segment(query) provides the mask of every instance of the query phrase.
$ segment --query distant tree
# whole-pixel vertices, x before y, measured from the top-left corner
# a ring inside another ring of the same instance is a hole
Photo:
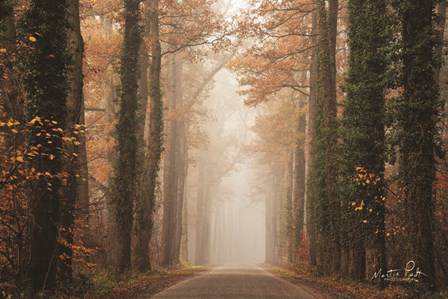
[[[124,0],[124,37],[122,48],[120,66],[120,74],[121,88],[119,102],[118,120],[116,126],[116,136],[117,140],[116,149],[116,159],[114,162],[114,172],[111,196],[110,200],[113,211],[113,215],[117,230],[116,241],[117,247],[116,268],[120,274],[131,268],[131,240],[133,224],[133,215],[134,201],[138,194],[138,187],[139,171],[141,163],[139,159],[142,152],[139,150],[141,146],[137,137],[139,127],[138,120],[138,108],[139,58],[139,53],[142,40],[141,33],[141,29],[139,24],[140,18],[140,0]]]
[[[61,203],[60,190],[62,182],[61,174],[63,161],[63,134],[66,129],[67,107],[66,109],[68,87],[67,76],[68,55],[67,50],[67,1],[33,0],[29,4],[20,23],[20,38],[24,45],[24,49],[19,57],[19,63],[22,70],[24,86],[27,96],[27,117],[29,121],[38,117],[41,121],[35,121],[29,137],[29,147],[38,148],[39,154],[30,158],[30,164],[35,171],[42,174],[36,179],[31,181],[30,194],[29,193],[31,220],[29,277],[32,290],[36,292],[53,287],[55,283],[58,258],[58,226],[60,222],[60,211]]]
[[[183,171],[182,160],[184,158],[181,153],[182,148],[180,142],[183,137],[181,132],[179,116],[177,111],[181,105],[182,99],[182,79],[183,75],[182,64],[179,55],[173,54],[169,60],[168,72],[167,109],[171,114],[170,119],[166,122],[167,134],[166,148],[164,158],[163,198],[164,196],[163,209],[162,242],[162,254],[161,265],[174,265],[179,263],[180,240],[177,239],[178,230],[181,230],[182,210],[183,198],[179,198],[184,194],[180,188],[182,179],[181,172]]]

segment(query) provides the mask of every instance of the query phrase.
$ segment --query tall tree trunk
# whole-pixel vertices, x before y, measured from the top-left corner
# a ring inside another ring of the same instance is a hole
[[[385,225],[384,221],[385,213],[384,201],[386,196],[384,175],[385,167],[385,97],[386,83],[385,78],[388,62],[383,54],[390,41],[387,31],[387,6],[385,1],[371,0],[350,0],[348,7],[348,45],[350,50],[348,60],[347,97],[341,126],[341,174],[342,178],[341,189],[345,191],[341,198],[341,205],[345,221],[344,232],[349,240],[343,248],[352,252],[352,266],[349,272],[352,279],[361,280],[366,279],[366,249],[373,252],[374,260],[371,266],[371,273],[386,269],[385,234]]]
[[[312,223],[310,239],[312,265],[315,261],[318,272],[326,274],[336,273],[339,269],[340,265],[339,224],[340,220],[339,204],[336,189],[336,161],[335,152],[337,141],[336,102],[336,75],[335,52],[337,26],[338,0],[329,0],[328,12],[325,0],[317,0],[318,51],[317,56],[317,107],[314,128],[312,160],[310,195],[310,214],[309,218]]]
[[[63,133],[66,129],[67,112],[66,107],[68,85],[66,76],[68,56],[66,51],[67,45],[66,27],[67,23],[67,1],[62,1],[38,0],[30,2],[21,22],[21,31],[22,41],[29,46],[24,48],[18,58],[24,68],[23,72],[24,84],[28,99],[27,121],[35,120],[31,130],[29,146],[39,148],[39,155],[30,159],[30,165],[38,172],[44,174],[30,181],[30,192],[29,196],[31,225],[30,238],[29,280],[34,293],[53,287],[55,283],[57,263],[59,258],[57,237],[60,220],[60,207],[61,203],[60,194],[62,165],[63,161],[62,142]],[[41,17],[44,12],[46,18]],[[39,35],[35,36],[36,31]]]
[[[404,91],[399,113],[399,121],[403,134],[403,138],[400,150],[400,168],[404,194],[406,230],[407,234],[407,248],[406,255],[408,259],[414,261],[421,271],[427,275],[421,279],[427,283],[428,287],[433,287],[435,271],[434,266],[434,242],[433,238],[434,222],[434,201],[435,193],[433,187],[435,179],[435,158],[437,131],[436,127],[440,108],[437,85],[433,71],[436,66],[434,58],[434,45],[433,38],[429,33],[433,32],[433,14],[436,1],[420,0],[412,2],[408,1],[399,9],[402,19],[403,53],[403,81]]]
[[[182,235],[185,235],[184,231],[185,227],[184,224],[187,219],[183,217],[186,203],[186,195],[185,188],[189,165],[188,164],[188,144],[186,138],[187,134],[185,120],[178,120],[178,147],[177,159],[178,171],[178,192],[177,196],[178,200],[177,209],[177,223],[175,233],[175,256],[174,258],[177,263],[180,261],[181,252],[182,248]]]
[[[139,155],[141,155],[141,146],[137,139],[138,127],[138,94],[139,70],[138,66],[140,46],[142,41],[139,23],[140,19],[140,0],[124,0],[125,15],[124,34],[124,39],[122,48],[120,73],[121,89],[118,117],[116,128],[117,135],[116,158],[114,162],[114,175],[112,187],[111,201],[114,211],[114,216],[117,228],[117,236],[118,252],[116,269],[119,273],[123,273],[131,268],[131,241],[133,222],[133,217],[134,199],[140,194],[137,192],[139,172]]]
[[[274,238],[276,233],[275,228],[274,219],[274,205],[273,188],[267,194],[265,199],[266,219],[265,217],[266,233],[266,257],[265,262],[269,264],[275,264],[275,249]]]
[[[149,253],[149,244],[152,233],[153,222],[153,218],[156,202],[156,192],[163,142],[163,108],[160,79],[161,73],[161,60],[162,56],[159,35],[159,0],[150,0],[148,18],[150,37],[152,43],[149,73],[150,86],[149,90],[150,104],[150,116],[148,132],[149,136],[148,146],[146,154],[146,158],[144,174],[142,181],[143,191],[144,195],[137,211],[136,227],[137,233],[137,237],[135,251],[135,257],[137,269],[142,272],[148,272],[151,268],[151,263]]]
[[[294,159],[293,151],[289,151],[287,162],[285,166],[285,170],[286,174],[285,173],[286,195],[286,231],[287,259],[288,263],[292,263],[293,261],[295,251],[294,242],[294,221],[295,217],[293,209],[293,169],[294,171],[293,164],[293,157]]]
[[[178,72],[180,71],[177,64],[177,60],[174,53],[170,58],[169,67],[169,85],[167,93],[168,97],[167,109],[170,113],[171,117],[166,124],[167,140],[165,148],[164,157],[163,209],[162,244],[162,255],[161,264],[167,266],[176,264],[175,255],[176,246],[175,242],[176,238],[177,217],[178,195],[178,136],[177,103],[179,95],[177,84],[180,82]]]
[[[71,157],[64,162],[64,171],[68,174],[67,183],[63,190],[63,195],[61,207],[61,218],[62,230],[61,235],[65,242],[61,245],[60,254],[65,257],[61,259],[60,267],[61,277],[64,281],[72,279],[72,261],[73,251],[72,251],[75,214],[75,204],[78,204],[82,211],[84,220],[87,220],[89,200],[87,180],[88,178],[86,152],[85,135],[79,126],[84,119],[83,82],[83,42],[81,34],[79,8],[79,0],[74,0],[69,2],[68,11],[68,51],[71,57],[71,64],[68,78],[70,87],[67,100],[67,127],[76,131],[81,140],[78,139],[75,143],[66,144],[67,150]],[[85,158],[84,165],[77,157]]]
[[[336,113],[336,50],[337,24],[338,12],[338,0],[329,0],[329,6],[326,24],[321,23],[322,28],[327,25],[329,27],[320,32],[323,39],[326,32],[328,39],[327,44],[323,46],[321,66],[322,68],[322,78],[324,103],[324,124],[326,147],[325,160],[325,186],[327,194],[326,199],[329,203],[329,212],[327,220],[332,219],[331,223],[328,222],[325,229],[329,235],[329,245],[327,249],[325,258],[330,266],[330,273],[338,273],[340,266],[340,238],[339,234],[340,224],[340,211],[335,179],[337,174],[336,163],[337,128]]]
[[[310,86],[309,90],[308,111],[307,125],[306,156],[305,156],[307,168],[306,169],[306,177],[305,208],[306,212],[305,225],[310,244],[309,252],[310,258],[310,263],[313,267],[317,267],[317,233],[314,215],[314,196],[317,192],[314,180],[315,173],[314,166],[314,149],[316,145],[316,132],[318,99],[317,96],[317,77],[318,73],[317,66],[317,59],[319,52],[319,45],[317,42],[317,10],[312,15],[312,35],[313,49],[311,55],[311,59],[309,77]]]
[[[294,152],[293,190],[294,232],[293,243],[294,241],[294,261],[297,261],[297,252],[301,245],[304,231],[305,203],[305,154],[302,136],[305,136],[306,122],[306,116],[303,112],[298,118],[297,130],[299,138],[298,138]]]
[[[210,257],[210,241],[211,233],[210,235],[211,223],[211,210],[210,208],[212,199],[210,189],[211,178],[213,178],[213,172],[209,167],[209,156],[204,152],[199,162],[199,180],[198,189],[197,210],[195,250],[195,263],[200,265],[209,263]]]

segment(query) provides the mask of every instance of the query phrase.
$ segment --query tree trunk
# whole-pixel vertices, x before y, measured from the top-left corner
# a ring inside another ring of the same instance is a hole
[[[159,0],[149,0],[149,11],[148,15],[150,38],[152,42],[150,67],[149,72],[150,87],[149,91],[150,103],[150,116],[148,132],[149,136],[149,140],[146,155],[146,162],[142,185],[144,196],[138,208],[136,222],[137,238],[135,250],[135,257],[137,269],[142,272],[148,272],[151,268],[151,263],[149,255],[149,244],[152,233],[153,222],[153,218],[156,202],[156,192],[160,162],[163,144],[163,108],[160,77],[161,75],[161,60],[162,56],[159,35]]]
[[[167,139],[164,158],[164,182],[163,187],[164,191],[163,204],[162,251],[162,255],[161,264],[165,266],[170,266],[179,263],[175,258],[176,254],[176,231],[178,224],[177,213],[179,201],[178,196],[178,176],[179,172],[178,163],[178,128],[177,103],[179,95],[177,84],[180,83],[178,71],[180,72],[175,54],[170,57],[169,70],[168,105],[167,109],[170,113],[171,117],[166,124]]]
[[[303,140],[301,136],[305,136],[306,120],[306,115],[303,113],[299,115],[298,122],[298,127],[297,129],[299,137],[294,152],[294,164],[293,183],[294,229],[294,255],[293,259],[297,262],[297,252],[301,246],[304,229],[305,205],[305,154]]]
[[[266,218],[265,217],[266,233],[266,258],[265,262],[269,264],[275,264],[275,249],[274,240],[275,236],[274,213],[274,197],[271,195],[275,192],[272,191],[267,193],[265,200]]]
[[[311,58],[309,79],[310,85],[309,91],[308,112],[307,125],[306,156],[305,156],[307,168],[306,169],[306,177],[305,208],[307,215],[305,219],[306,223],[306,230],[310,243],[309,253],[311,266],[316,267],[317,263],[317,235],[316,226],[313,219],[315,215],[313,207],[313,195],[317,193],[314,180],[312,179],[315,175],[313,158],[314,156],[314,149],[316,141],[317,107],[318,107],[317,88],[317,77],[318,73],[317,66],[317,59],[319,52],[319,45],[317,42],[317,10],[312,15],[312,41],[314,47],[312,51]]]
[[[434,194],[433,184],[435,180],[435,153],[437,146],[437,117],[440,111],[440,102],[438,98],[438,90],[433,70],[437,67],[434,60],[434,44],[430,33],[433,29],[433,14],[435,1],[419,0],[420,1],[406,2],[406,6],[400,8],[402,18],[403,52],[403,83],[404,87],[403,100],[401,104],[399,122],[404,133],[400,151],[400,167],[404,192],[405,218],[407,237],[407,259],[415,262],[420,271],[426,274],[422,279],[429,288],[433,288],[435,272],[434,267],[434,241],[433,237],[434,223]]]
[[[35,120],[29,139],[29,146],[39,148],[39,155],[30,158],[30,165],[38,172],[44,174],[30,181],[30,243],[29,278],[31,289],[35,293],[54,287],[56,278],[56,270],[59,257],[58,252],[58,227],[60,223],[60,208],[61,204],[60,191],[62,180],[61,174],[63,161],[62,142],[63,133],[66,129],[67,112],[66,107],[68,84],[65,74],[67,69],[67,38],[65,29],[67,24],[67,1],[54,2],[49,0],[31,1],[22,19],[20,36],[24,37],[22,41],[30,47],[24,47],[18,58],[24,69],[23,76],[25,89],[28,98],[27,113],[27,121]],[[44,11],[47,18],[40,18]],[[39,36],[34,36],[35,32],[39,32]],[[33,39],[28,38],[30,33]]]
[[[336,80],[335,51],[337,26],[338,0],[330,0],[328,12],[325,0],[317,0],[317,36],[318,47],[316,73],[317,71],[317,87],[315,116],[314,133],[312,147],[312,165],[309,189],[310,213],[309,218],[312,223],[310,238],[310,247],[311,262],[317,266],[317,271],[326,274],[337,273],[340,266],[339,226],[340,218],[339,204],[336,189],[336,161],[335,152],[337,141],[336,103]]]
[[[175,255],[176,253],[175,259],[178,263],[180,259],[182,247],[182,235],[185,235],[184,231],[186,227],[184,224],[187,219],[183,217],[183,213],[185,209],[186,201],[186,195],[185,188],[189,165],[188,164],[188,146],[186,138],[186,127],[185,120],[180,120],[178,126],[178,152],[177,156],[178,160],[178,187],[177,224],[175,233],[176,237],[175,242],[175,248],[176,246]]]
[[[63,190],[63,196],[61,206],[61,218],[62,230],[61,235],[65,242],[60,247],[60,253],[63,257],[59,266],[61,279],[69,281],[72,277],[72,263],[73,251],[72,251],[75,215],[75,204],[78,204],[80,209],[82,209],[82,219],[87,220],[89,203],[87,179],[88,179],[85,137],[83,130],[76,126],[81,124],[84,119],[83,82],[83,42],[81,34],[79,10],[79,1],[70,1],[68,8],[68,19],[69,27],[67,35],[68,39],[68,50],[71,56],[71,64],[70,71],[68,76],[70,88],[67,100],[67,126],[78,132],[79,139],[76,141],[81,143],[77,146],[71,142],[65,145],[70,156],[64,163],[64,171],[68,174],[67,183]],[[85,159],[83,164],[74,154]]]
[[[211,214],[210,206],[211,204],[210,179],[213,175],[208,163],[209,161],[207,154],[203,154],[199,162],[199,181],[198,188],[197,211],[195,250],[195,264],[203,265],[209,263],[210,257],[210,244]]]
[[[125,13],[124,38],[121,56],[120,76],[121,84],[121,90],[119,106],[118,121],[116,126],[117,138],[117,158],[114,165],[114,175],[112,187],[111,201],[114,209],[114,216],[117,228],[117,236],[118,252],[116,269],[120,274],[131,269],[131,240],[133,224],[133,217],[134,199],[140,194],[137,192],[139,172],[139,155],[141,155],[141,145],[137,139],[138,129],[138,94],[139,70],[138,66],[140,46],[142,41],[141,32],[139,25],[140,15],[140,0],[124,0]]]
[[[293,151],[291,151],[288,154],[287,164],[285,166],[286,176],[285,174],[286,194],[286,232],[287,258],[288,263],[293,263],[295,249],[294,246],[294,222],[295,216],[293,212],[293,169],[294,171],[293,164],[293,157],[294,159]]]

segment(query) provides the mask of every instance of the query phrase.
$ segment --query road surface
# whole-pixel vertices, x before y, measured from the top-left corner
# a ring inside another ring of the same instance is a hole
[[[234,299],[241,298],[301,298],[307,299],[316,298],[301,288],[274,276],[263,269],[255,265],[237,265],[233,266],[225,266],[217,268],[203,275],[180,283],[152,297],[153,298],[193,298],[197,299],[204,298],[230,298]]]

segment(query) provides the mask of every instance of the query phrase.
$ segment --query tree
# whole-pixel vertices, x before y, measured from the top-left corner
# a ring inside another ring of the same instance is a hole
[[[320,273],[336,273],[340,266],[340,248],[339,244],[340,214],[335,178],[336,174],[336,161],[335,152],[337,141],[336,103],[336,44],[338,5],[338,0],[330,0],[327,11],[325,0],[318,0],[316,8],[317,18],[317,42],[318,48],[316,58],[317,85],[316,96],[316,114],[312,147],[312,163],[309,184],[309,216],[310,230],[311,260]]]
[[[162,51],[159,36],[160,31],[159,22],[159,0],[150,0],[148,17],[151,46],[151,59],[149,69],[149,77],[150,85],[149,89],[150,105],[150,115],[148,131],[149,133],[149,138],[145,161],[145,168],[142,182],[143,196],[138,206],[136,222],[137,236],[137,241],[135,251],[136,264],[139,271],[145,272],[151,269],[151,264],[149,256],[149,242],[152,234],[153,214],[155,210],[156,200],[156,193],[158,173],[160,168],[160,161],[163,148],[163,108],[161,88],[161,69]]]
[[[169,77],[167,110],[172,114],[166,125],[167,129],[167,139],[164,160],[164,175],[163,186],[164,194],[162,240],[163,244],[161,265],[174,265],[179,263],[180,240],[178,240],[178,232],[181,228],[183,198],[179,198],[183,195],[180,184],[182,179],[181,174],[183,171],[183,157],[180,151],[182,146],[178,141],[183,137],[180,126],[180,121],[177,113],[182,97],[182,63],[179,59],[178,55],[174,54],[170,57],[169,68]]]
[[[423,273],[427,275],[423,278],[430,286],[434,279],[434,246],[433,240],[434,218],[434,193],[435,169],[436,165],[435,156],[438,146],[437,123],[439,119],[441,103],[438,98],[438,88],[434,76],[434,71],[438,66],[434,57],[434,50],[435,44],[433,24],[433,16],[435,5],[435,1],[422,0],[402,3],[396,7],[401,20],[401,30],[403,47],[402,56],[402,79],[403,93],[398,103],[397,120],[400,132],[400,179],[404,192],[405,218],[407,238],[406,243],[406,255],[409,260],[413,260]]]
[[[117,241],[118,249],[117,264],[116,266],[119,274],[131,268],[131,240],[133,224],[133,215],[134,201],[138,195],[139,164],[140,166],[139,155],[141,155],[139,140],[137,140],[138,122],[138,94],[139,70],[138,66],[140,45],[142,40],[139,22],[140,18],[140,0],[125,0],[124,5],[125,13],[124,36],[121,55],[120,74],[121,88],[118,117],[118,121],[116,125],[117,142],[116,151],[116,159],[114,166],[114,173],[111,198],[110,200],[113,208],[117,229]]]
[[[387,6],[385,1],[367,1],[349,0],[348,5],[348,45],[349,49],[348,70],[346,83],[347,93],[341,124],[341,181],[342,185],[340,191],[342,212],[346,221],[342,228],[349,241],[341,243],[343,248],[351,256],[345,265],[351,265],[350,269],[346,269],[352,279],[364,280],[366,276],[366,249],[374,249],[373,271],[386,268],[385,236],[385,199],[386,195],[384,174],[385,166],[385,100],[387,60],[387,47],[390,40],[388,33]]]
[[[179,1],[161,2],[161,8],[159,18],[161,24],[160,33],[160,38],[162,50],[162,56],[167,59],[166,102],[164,117],[166,130],[165,151],[163,157],[163,185],[162,256],[161,265],[174,265],[179,263],[180,247],[182,232],[185,181],[188,171],[188,143],[187,126],[190,110],[197,101],[202,89],[206,87],[213,76],[216,72],[211,71],[210,78],[205,78],[200,87],[192,92],[188,87],[184,89],[183,82],[187,76],[184,70],[185,60],[193,61],[205,57],[204,49],[218,48],[223,44],[228,33],[226,28],[227,24],[222,18],[220,13],[213,6],[216,1],[204,0],[196,0],[187,2]],[[197,24],[208,24],[198,28]],[[222,63],[217,69],[221,69],[225,65]],[[180,16],[179,11],[183,12]]]
[[[56,267],[58,259],[58,244],[57,239],[60,216],[61,197],[59,193],[62,181],[61,175],[63,159],[63,133],[66,128],[67,110],[66,106],[68,85],[66,73],[68,61],[67,44],[67,1],[33,0],[30,4],[21,21],[21,40],[26,46],[19,57],[20,64],[23,70],[24,85],[27,96],[27,120],[35,120],[30,134],[29,145],[38,149],[39,154],[29,159],[33,170],[41,174],[37,179],[30,182],[31,187],[29,196],[31,217],[29,277],[32,291],[36,292],[53,287],[56,279]]]
[[[67,180],[66,185],[63,189],[63,203],[61,206],[61,221],[62,227],[61,236],[64,240],[60,250],[61,259],[60,270],[60,275],[63,280],[69,281],[73,275],[73,252],[72,247],[74,243],[75,217],[75,206],[77,203],[82,210],[83,220],[87,220],[89,204],[88,189],[87,178],[88,178],[85,136],[84,130],[79,130],[84,123],[83,73],[83,40],[81,34],[79,0],[69,1],[68,10],[68,50],[70,57],[70,63],[68,71],[68,77],[70,89],[68,94],[67,103],[67,127],[75,129],[78,134],[76,142],[66,145],[69,158],[65,160],[63,168],[67,175]]]

